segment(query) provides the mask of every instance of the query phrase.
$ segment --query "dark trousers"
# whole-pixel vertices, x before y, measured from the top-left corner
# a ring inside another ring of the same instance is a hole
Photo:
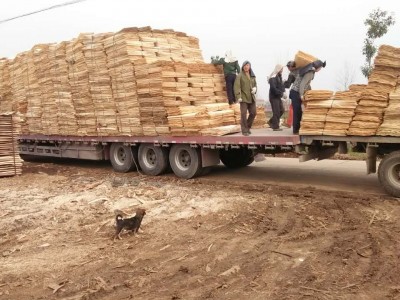
[[[268,122],[268,123],[272,129],[278,129],[280,126],[280,119],[284,113],[285,112],[283,104],[281,99],[279,98],[270,98],[270,102],[273,115],[272,116]]]
[[[242,133],[249,133],[256,115],[256,103],[253,101],[252,103],[240,102],[241,122],[241,129]],[[248,118],[247,116],[247,112],[249,112]]]
[[[300,95],[297,91],[291,90],[289,96],[290,100],[291,98],[293,109],[293,132],[294,134],[298,134],[299,133],[301,118],[302,120],[302,107],[301,105],[302,103]]]
[[[234,74],[229,74],[225,76],[226,88],[228,100],[229,104],[233,104],[236,102],[234,94],[234,84],[236,77],[236,75]]]

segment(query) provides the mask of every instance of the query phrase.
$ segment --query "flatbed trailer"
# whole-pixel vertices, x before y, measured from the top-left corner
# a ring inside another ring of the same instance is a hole
[[[319,160],[328,158],[337,153],[346,153],[349,143],[356,151],[366,153],[367,174],[377,173],[377,159],[382,158],[379,165],[378,176],[381,184],[390,195],[400,197],[400,137],[360,136],[325,136],[321,135],[309,136],[293,135],[290,128],[279,132],[265,128],[252,130],[252,135],[244,136],[239,133],[220,136],[156,136],[152,137],[134,136],[65,136],[32,134],[19,136],[19,150],[22,158],[27,159],[33,156],[45,156],[67,158],[98,160],[110,160],[114,170],[120,172],[126,172],[137,169],[147,175],[160,175],[171,169],[179,177],[187,179],[206,174],[212,166],[217,165],[221,162],[228,168],[238,168],[247,166],[253,162],[256,154],[276,154],[286,152],[297,153],[301,162],[313,159]]]

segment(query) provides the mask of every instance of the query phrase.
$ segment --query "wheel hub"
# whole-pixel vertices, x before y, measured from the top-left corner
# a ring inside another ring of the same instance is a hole
[[[400,164],[397,164],[392,167],[391,172],[389,172],[389,179],[392,183],[396,185],[400,185]]]
[[[149,149],[146,154],[146,162],[149,166],[153,166],[152,167],[156,165],[157,158],[155,153],[153,149]]]
[[[190,154],[185,150],[183,150],[179,152],[178,159],[179,164],[182,170],[183,169],[188,169],[190,167],[191,163],[191,159]]]
[[[126,159],[126,154],[124,149],[123,148],[119,148],[117,153],[118,157],[118,160],[122,162],[124,162]]]

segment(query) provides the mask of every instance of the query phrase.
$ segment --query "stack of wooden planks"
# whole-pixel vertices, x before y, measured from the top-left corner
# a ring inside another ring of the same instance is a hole
[[[154,30],[149,27],[127,28],[115,33],[105,33],[101,34],[83,33],[72,40],[55,44],[40,44],[10,60],[4,59],[0,60],[0,99],[3,110],[15,110],[21,117],[21,129],[24,134],[99,136],[126,135],[149,136],[174,134],[179,135],[191,135],[200,134],[206,129],[216,128],[216,135],[225,130],[220,127],[235,125],[236,121],[234,111],[226,103],[225,83],[222,68],[204,63],[197,38],[188,36],[184,33],[171,30]],[[227,131],[232,131],[232,127],[227,127]]]
[[[8,113],[9,114],[2,113],[0,116],[0,177],[19,175],[22,171],[22,161],[19,156],[17,144],[17,137],[19,129],[17,120],[12,114]]]
[[[305,95],[305,104],[306,108],[303,114],[301,125],[300,133],[305,135],[309,134],[336,135],[340,136],[349,135],[369,136],[376,135],[400,136],[400,123],[398,120],[400,116],[399,110],[400,106],[400,48],[384,45],[379,48],[378,54],[375,60],[375,66],[371,74],[367,85],[359,84],[351,85],[347,91],[333,93],[332,91],[308,91]]]
[[[375,64],[380,68],[376,71],[380,72],[370,79],[381,83],[390,91],[388,99],[388,106],[384,109],[383,122],[378,129],[376,134],[386,136],[400,136],[400,48],[396,48],[388,46],[382,46],[380,50],[382,50],[375,60]]]
[[[332,100],[333,93],[332,91],[324,90],[314,90],[305,92],[304,100],[304,104],[306,108],[303,113],[300,129],[300,134],[305,135],[322,135],[323,133],[327,116],[328,110],[332,107],[333,99]]]
[[[400,75],[400,49],[390,46],[384,45],[379,48],[377,57],[375,59],[375,66],[368,80],[368,84],[363,91],[359,102],[355,111],[355,115],[348,131],[348,135],[353,135],[370,136],[376,134],[383,120],[385,110],[389,103],[389,94],[395,90],[398,78]]]
[[[332,98],[332,105],[328,110],[323,131],[323,135],[342,136],[346,136],[350,124],[353,118],[355,109],[358,101],[361,95],[361,92],[355,92],[350,90],[348,91],[340,91],[336,92]]]
[[[0,113],[7,113],[13,111],[12,102],[12,97],[10,82],[10,63],[8,59],[4,58],[0,59]]]

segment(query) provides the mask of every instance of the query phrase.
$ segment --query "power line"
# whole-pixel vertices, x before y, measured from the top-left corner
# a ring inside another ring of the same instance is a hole
[[[40,13],[45,11],[54,9],[70,5],[75,4],[81,2],[88,1],[86,0],[72,0],[74,1],[70,1],[55,5],[42,9],[28,13],[23,14],[18,16],[2,20],[0,20],[0,24],[8,22],[16,19],[26,17],[35,14]]]

